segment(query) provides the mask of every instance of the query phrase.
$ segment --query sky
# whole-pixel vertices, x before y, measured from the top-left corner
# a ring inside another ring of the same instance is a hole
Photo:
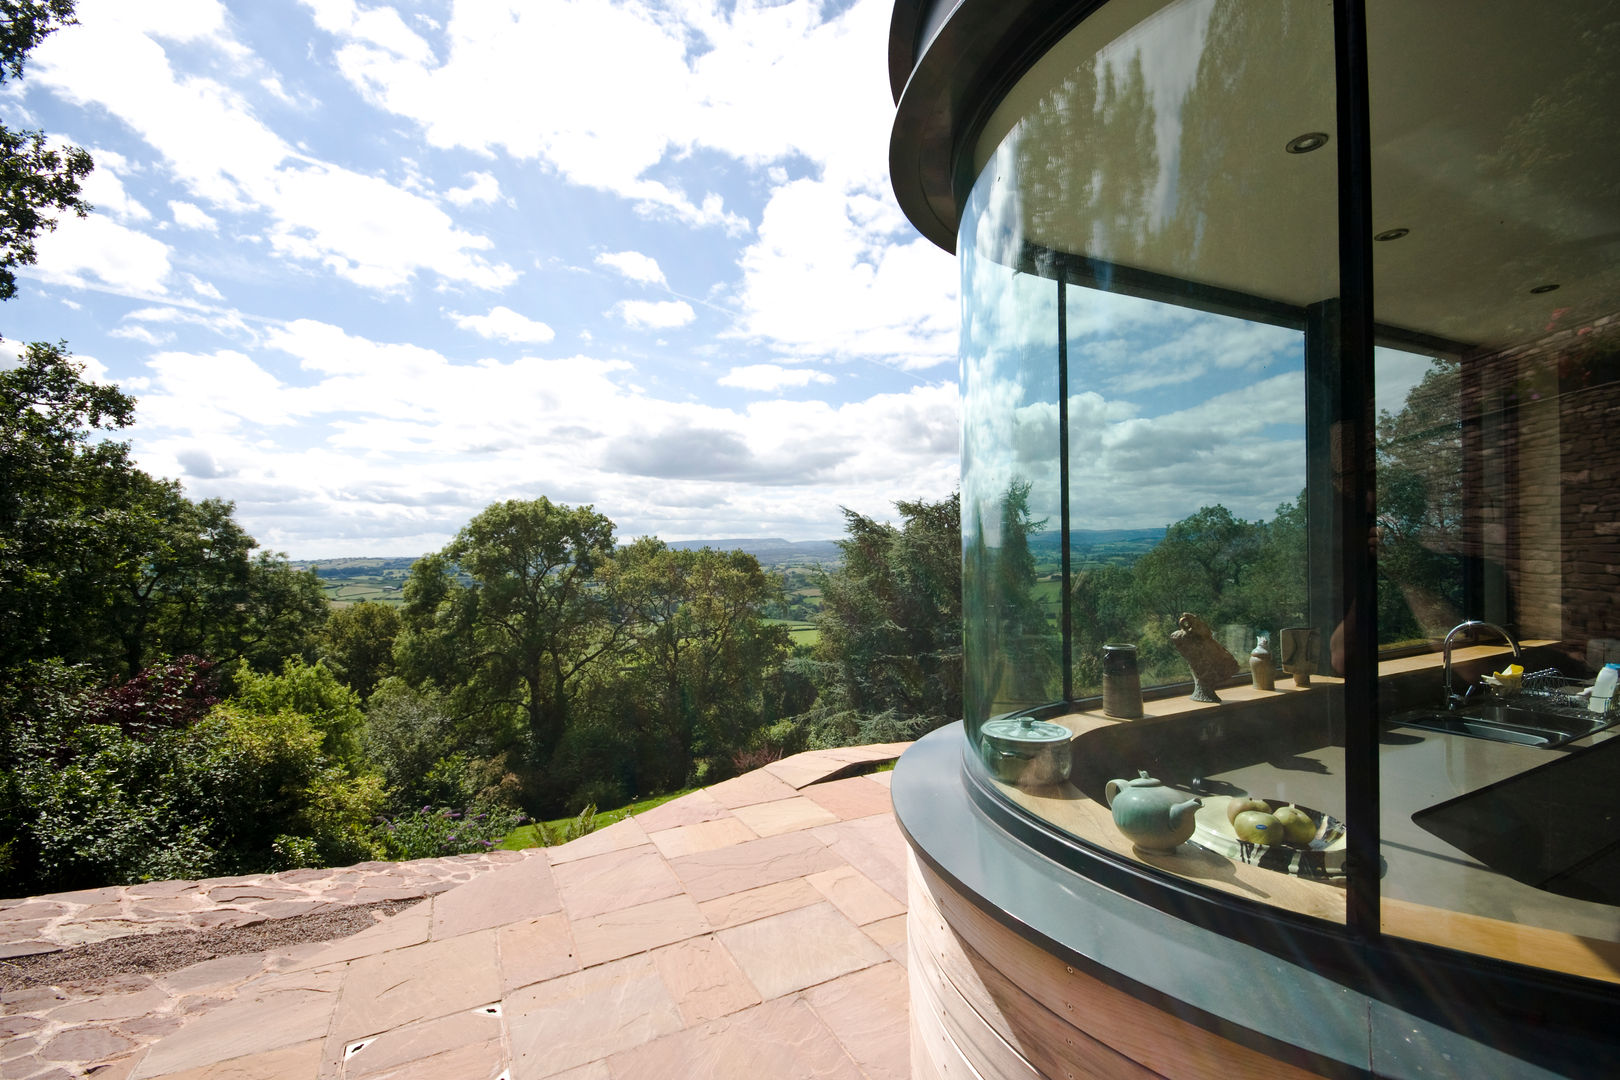
[[[897,499],[943,498],[958,486],[957,273],[954,258],[920,238],[895,205],[886,168],[892,109],[886,62],[890,0],[703,3],[699,0],[242,0],[79,0],[77,24],[48,38],[0,93],[0,119],[90,150],[89,218],[63,217],[0,311],[4,347],[65,339],[90,376],[115,382],[137,398],[137,424],[124,432],[142,469],[180,481],[191,498],[224,497],[262,545],[297,559],[432,552],[492,501],[535,497],[593,506],[616,523],[620,539],[831,538],[843,534],[842,506],[885,520]]]

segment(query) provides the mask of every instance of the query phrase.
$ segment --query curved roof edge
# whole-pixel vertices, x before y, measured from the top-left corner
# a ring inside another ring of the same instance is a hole
[[[890,82],[897,104],[890,144],[890,181],[902,211],[925,238],[953,254],[966,191],[971,184],[958,152],[972,140],[997,102],[1023,73],[1063,34],[1106,0],[896,0],[890,31],[889,54]]]

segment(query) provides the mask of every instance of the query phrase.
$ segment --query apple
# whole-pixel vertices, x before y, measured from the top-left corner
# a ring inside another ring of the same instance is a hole
[[[1302,847],[1309,845],[1316,835],[1317,827],[1310,816],[1292,804],[1274,810],[1274,815],[1282,826],[1287,842]]]
[[[1271,806],[1266,801],[1257,799],[1250,796],[1230,798],[1227,807],[1227,814],[1229,822],[1234,822],[1239,814],[1248,811],[1255,811],[1270,814]]]
[[[1285,836],[1283,827],[1276,817],[1269,813],[1252,810],[1247,810],[1238,814],[1233,822],[1234,829],[1239,839],[1249,843],[1268,846],[1283,842]]]

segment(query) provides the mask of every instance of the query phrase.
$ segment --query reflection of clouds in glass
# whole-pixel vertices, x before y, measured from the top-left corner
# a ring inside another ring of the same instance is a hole
[[[1152,417],[1130,416],[1128,404],[1103,402],[1098,395],[1084,395],[1090,402],[1071,397],[1071,504],[1077,507],[1074,528],[1151,527],[1178,520],[1202,506],[1220,502],[1241,518],[1269,518],[1278,504],[1295,498],[1304,485],[1303,421],[1304,399],[1303,373],[1296,371],[1270,377],[1183,409]],[[1279,438],[1279,429],[1291,429],[1292,437]]]
[[[1071,365],[1089,382],[1120,395],[1193,380],[1218,372],[1257,372],[1274,364],[1301,365],[1303,339],[1296,330],[1072,286],[1069,295]]]
[[[1378,411],[1397,414],[1404,408],[1408,393],[1421,382],[1424,376],[1433,366],[1433,360],[1430,356],[1377,346],[1374,351],[1375,379],[1375,403]]]

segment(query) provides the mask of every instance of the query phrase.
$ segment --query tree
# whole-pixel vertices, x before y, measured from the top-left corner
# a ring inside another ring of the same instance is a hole
[[[593,666],[621,647],[627,626],[597,574],[613,557],[614,523],[588,506],[572,508],[541,498],[531,501],[512,500],[491,505],[473,519],[443,551],[414,563],[405,588],[404,632],[395,653],[402,670],[417,684],[425,682],[455,693],[461,714],[496,722],[515,711],[526,726],[536,762],[550,759],[569,721],[571,693]]]
[[[81,179],[94,168],[90,155],[80,147],[50,147],[43,131],[14,131],[0,124],[0,300],[11,299],[16,293],[14,266],[34,263],[36,255],[34,242],[40,232],[53,230],[56,222],[48,211],[69,211],[83,217],[90,208],[79,196]],[[73,22],[74,0],[0,0],[0,84],[22,76],[26,56],[41,40],[61,26]]]
[[[614,591],[630,624],[621,695],[615,714],[637,725],[634,753],[641,759],[634,782],[637,793],[675,786],[684,780],[694,759],[727,755],[740,749],[763,721],[763,700],[767,678],[789,651],[789,635],[784,627],[765,623],[763,612],[782,597],[779,580],[765,573],[754,556],[741,551],[674,550],[652,537],[632,543],[615,558]]]
[[[398,611],[388,605],[371,602],[361,602],[331,612],[321,635],[318,650],[323,662],[365,702],[369,699],[379,682],[394,672],[393,648],[402,625]]]
[[[839,566],[822,577],[823,603],[817,622],[820,637],[813,656],[821,694],[815,713],[820,742],[913,737],[962,716],[962,569],[959,495],[944,500],[896,502],[902,523],[898,529],[845,508],[847,537],[839,542],[844,556]]]

